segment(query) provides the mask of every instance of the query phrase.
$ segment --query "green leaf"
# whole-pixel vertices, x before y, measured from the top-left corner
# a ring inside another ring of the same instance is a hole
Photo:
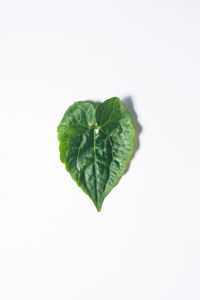
[[[135,131],[129,114],[118,97],[114,97],[97,105],[87,102],[76,102],[68,108],[61,121],[57,129],[58,133],[58,137],[60,144],[60,160],[64,163],[67,170],[75,181],[92,200],[99,212],[105,197],[116,184],[124,173],[132,155],[133,151],[133,139]]]

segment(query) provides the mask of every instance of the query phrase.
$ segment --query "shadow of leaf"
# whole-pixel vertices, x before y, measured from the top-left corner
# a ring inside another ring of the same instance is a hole
[[[134,106],[132,98],[129,96],[123,99],[122,98],[122,103],[123,103],[126,109],[132,117],[133,125],[135,129],[134,144],[133,153],[131,157],[127,167],[126,172],[129,170],[130,164],[131,161],[140,147],[140,135],[142,131],[142,127],[140,123],[138,122],[138,118],[134,108]]]

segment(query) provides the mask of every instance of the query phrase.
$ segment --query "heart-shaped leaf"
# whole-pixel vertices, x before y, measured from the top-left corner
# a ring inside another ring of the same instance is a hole
[[[89,102],[76,102],[71,106],[67,110],[57,129],[58,133],[58,138],[60,142],[60,160],[64,163],[67,170],[75,181],[92,200],[99,212],[102,206],[103,200],[110,191],[117,183],[125,171],[131,157],[133,150],[133,145],[134,129],[131,118],[119,98],[114,97],[96,105]]]

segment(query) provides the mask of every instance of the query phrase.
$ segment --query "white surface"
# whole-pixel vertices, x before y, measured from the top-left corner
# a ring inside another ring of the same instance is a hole
[[[200,126],[199,112],[200,108],[200,44],[199,40],[200,24],[200,4],[199,0],[137,1],[100,0],[96,1],[46,1],[14,1],[0,0],[0,134],[1,138],[0,157],[0,300],[7,300],[65,300],[111,300],[200,300],[200,194],[199,190],[200,150],[199,132]],[[143,131],[140,136],[140,147],[127,173],[104,201],[102,212],[98,214],[92,202],[75,184],[59,160],[56,128],[67,107],[75,101],[88,99],[103,100],[113,96],[131,97]]]

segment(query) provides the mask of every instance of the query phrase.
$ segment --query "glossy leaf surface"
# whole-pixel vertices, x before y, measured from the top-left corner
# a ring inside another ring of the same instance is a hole
[[[98,211],[100,211],[104,198],[116,184],[125,171],[133,150],[133,144],[134,130],[131,118],[119,98],[114,97],[96,106],[88,102],[76,102],[68,108],[61,121],[58,127],[58,138],[60,142],[60,160],[64,163],[67,170],[77,183],[92,200]]]

